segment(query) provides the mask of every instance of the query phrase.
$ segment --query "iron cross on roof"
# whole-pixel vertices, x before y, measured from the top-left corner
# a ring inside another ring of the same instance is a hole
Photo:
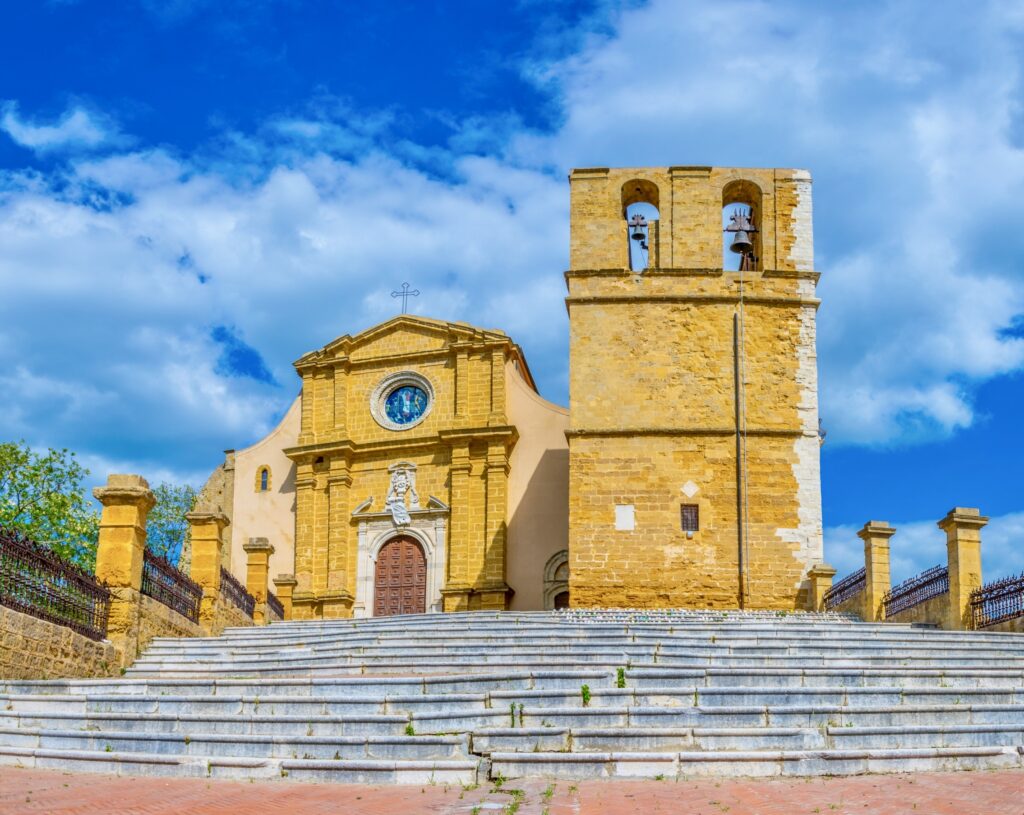
[[[417,290],[410,291],[410,285],[407,281],[402,284],[401,291],[392,291],[391,294],[392,298],[401,297],[402,299],[402,309],[401,313],[404,314],[407,312],[407,302],[409,297],[419,296],[420,292]]]

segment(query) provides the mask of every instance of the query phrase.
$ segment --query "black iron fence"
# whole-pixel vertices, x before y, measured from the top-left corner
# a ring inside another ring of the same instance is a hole
[[[94,640],[102,640],[106,634],[110,603],[110,591],[91,574],[64,561],[53,551],[11,530],[0,529],[0,604],[12,609],[71,629]]]
[[[251,618],[255,607],[255,599],[235,577],[221,566],[221,595]]]
[[[898,613],[920,604],[934,597],[949,593],[948,567],[936,566],[892,588],[883,599],[885,610],[885,617],[889,618]]]
[[[144,549],[144,560],[141,593],[154,599],[195,623],[198,623],[202,592],[202,588],[167,560]]]
[[[825,609],[831,610],[863,591],[865,587],[866,575],[865,569],[861,568],[832,586],[830,590],[823,597]]]
[[[1024,616],[1024,573],[1019,576],[1006,578],[983,586],[971,593],[970,601],[974,628],[979,629],[1012,619]]]
[[[284,611],[283,606],[274,593],[268,590],[267,597],[267,605],[272,616],[274,616],[279,620],[284,620]]]

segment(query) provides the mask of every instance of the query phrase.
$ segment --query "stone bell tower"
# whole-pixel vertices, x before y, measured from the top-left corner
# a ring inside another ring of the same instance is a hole
[[[822,542],[815,331],[816,300],[809,174],[803,170],[684,167],[630,169],[582,168],[571,172],[571,247],[566,300],[570,323],[570,499],[569,538],[570,591],[572,606],[798,609],[809,605],[807,570],[822,559]],[[747,245],[740,271],[723,271],[723,210],[742,204]],[[630,225],[626,217],[641,202],[657,212]],[[643,263],[631,260],[631,248],[643,250]]]

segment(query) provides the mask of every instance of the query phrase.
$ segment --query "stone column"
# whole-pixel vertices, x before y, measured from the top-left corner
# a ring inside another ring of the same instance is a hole
[[[824,596],[831,589],[836,569],[827,564],[819,563],[812,567],[808,572],[808,577],[810,581],[810,611],[819,612],[824,610]]]
[[[865,564],[865,586],[863,600],[863,619],[868,622],[884,620],[884,609],[883,598],[891,588],[890,563],[890,547],[889,540],[897,531],[885,521],[869,521],[857,534],[864,542]]]
[[[255,599],[253,618],[255,625],[265,625],[268,621],[268,616],[266,608],[268,585],[269,557],[275,552],[274,548],[269,542],[267,538],[259,537],[252,537],[242,548],[247,554],[246,589]]]
[[[470,490],[471,463],[468,442],[462,440],[452,444],[450,475],[450,498],[451,514],[447,580],[442,590],[443,610],[448,612],[469,610],[469,597],[472,589],[469,584],[471,527],[470,510],[471,499]]]
[[[485,498],[484,505],[485,519],[484,546],[481,578],[476,587],[480,595],[480,608],[484,610],[505,610],[511,593],[505,581],[506,570],[507,526],[506,522],[509,464],[504,443],[489,445],[485,468]]]
[[[217,619],[217,612],[221,602],[220,598],[221,568],[223,545],[223,531],[229,522],[226,516],[218,510],[202,510],[188,513],[185,518],[189,522],[192,545],[191,578],[203,588],[203,595],[200,608],[199,624],[208,635],[215,636],[219,633]]]
[[[981,516],[978,508],[954,507],[937,525],[946,533],[949,580],[949,614],[946,627],[951,630],[965,630],[972,627],[970,600],[971,593],[982,586],[981,547],[980,531],[988,522],[988,517]]]
[[[109,476],[106,486],[94,488],[93,493],[103,506],[100,523],[95,574],[111,588],[111,601],[107,636],[118,651],[122,666],[130,665],[138,655],[139,608],[146,534],[147,513],[155,506],[156,500],[145,479],[138,475],[116,474]]]
[[[276,589],[275,593],[282,605],[284,614],[283,620],[292,620],[292,594],[297,581],[293,575],[287,574],[282,574],[273,580]]]

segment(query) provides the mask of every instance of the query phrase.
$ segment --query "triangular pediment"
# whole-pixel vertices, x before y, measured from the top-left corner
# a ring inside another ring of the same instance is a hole
[[[483,343],[509,341],[508,336],[501,331],[477,328],[465,323],[444,321],[412,315],[400,315],[356,334],[340,336],[320,349],[306,354],[294,363],[298,369],[345,358],[357,361],[407,354],[442,351],[454,343]]]

